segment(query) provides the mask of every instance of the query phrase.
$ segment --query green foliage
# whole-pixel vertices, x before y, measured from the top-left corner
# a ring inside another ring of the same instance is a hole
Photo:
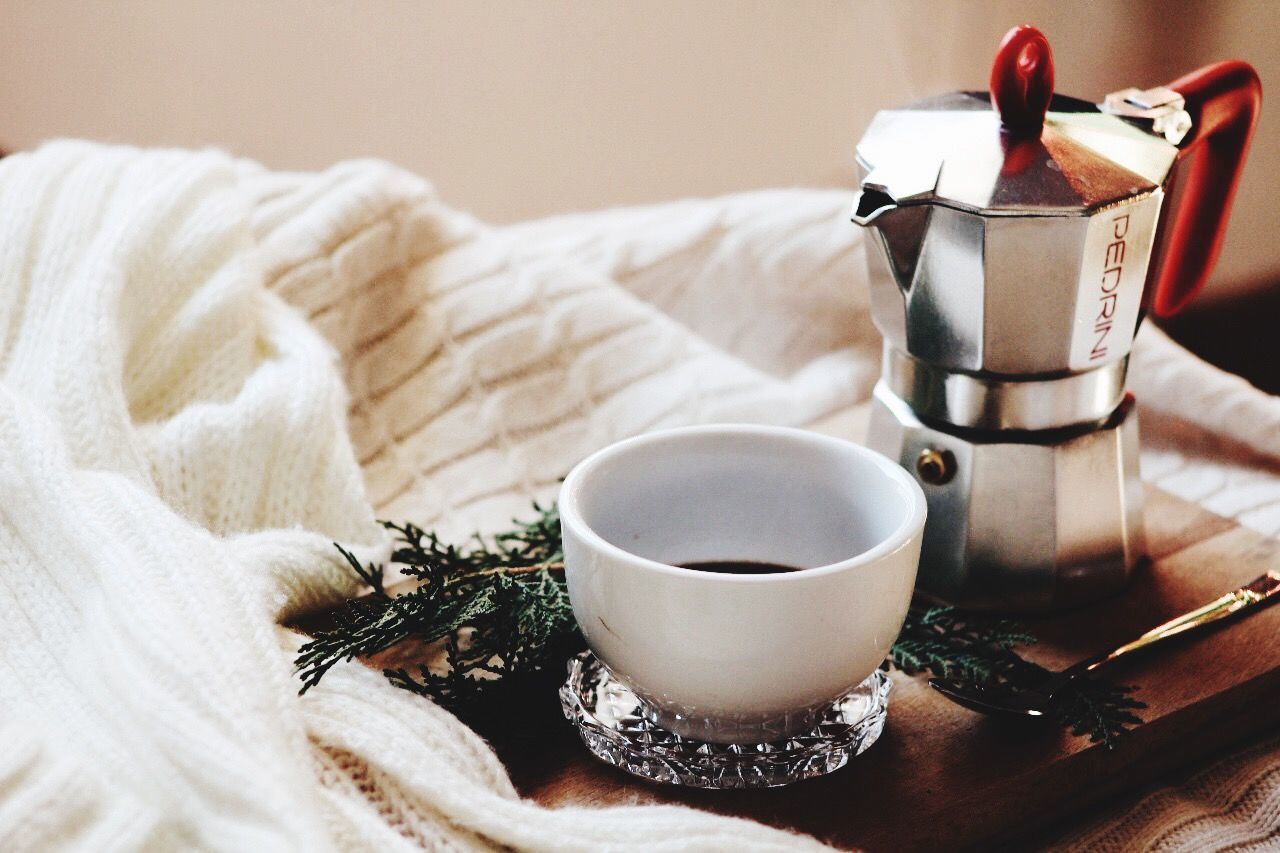
[[[939,677],[986,684],[1004,680],[1026,662],[1013,651],[1014,646],[1033,644],[1036,639],[1015,623],[1005,620],[984,619],[965,615],[950,607],[926,607],[910,609],[901,632],[890,653],[891,663],[908,674],[927,672]]]
[[[902,631],[890,654],[890,663],[908,674],[929,673],[933,676],[990,687],[997,686],[1016,691],[1037,689],[1052,677],[1053,673],[1021,657],[1014,648],[1035,643],[1037,639],[1014,621],[965,614],[951,607],[923,607],[910,609]],[[1096,678],[1081,678],[1069,682],[1053,696],[1052,713],[1057,722],[1076,736],[1088,736],[1091,741],[1113,748],[1118,737],[1130,727],[1142,721],[1133,711],[1146,706],[1131,696],[1136,688],[1112,683]]]
[[[443,655],[436,665],[383,670],[395,685],[431,698],[475,723],[532,687],[560,676],[563,662],[584,645],[572,613],[563,576],[563,556],[558,509],[534,504],[535,517],[489,540],[477,535],[461,547],[442,542],[436,535],[409,524],[383,524],[399,536],[391,558],[402,574],[419,582],[413,589],[392,595],[386,591],[383,566],[363,566],[350,552],[336,545],[353,570],[373,590],[367,597],[347,602],[331,624],[301,648],[295,663],[305,693],[339,662],[374,655],[409,639],[437,646]],[[1053,674],[1019,656],[1015,648],[1035,643],[1035,638],[1015,622],[966,614],[949,607],[912,607],[890,655],[890,663],[908,674],[924,673],[965,682],[1027,690],[1044,683]],[[1134,688],[1083,678],[1055,697],[1054,718],[1073,734],[1112,746],[1120,733],[1142,721],[1132,712],[1145,706],[1131,697]]]
[[[1117,738],[1130,728],[1141,723],[1142,719],[1132,711],[1147,707],[1144,703],[1131,697],[1136,687],[1128,685],[1118,685],[1096,678],[1083,678],[1069,682],[1063,690],[1054,696],[1053,715],[1056,721],[1077,736],[1087,735],[1091,742],[1104,744],[1108,749],[1114,748]]]
[[[337,546],[352,568],[373,590],[370,596],[347,603],[331,627],[317,632],[299,651],[295,664],[307,692],[338,662],[372,655],[407,640],[439,644],[445,658],[437,668],[389,669],[384,672],[398,686],[426,695],[456,711],[472,710],[496,692],[551,665],[559,668],[570,653],[583,645],[572,614],[564,581],[558,511],[535,504],[536,518],[488,541],[477,535],[463,549],[413,525],[383,524],[399,535],[391,559],[417,586],[394,596],[386,592],[383,567],[362,565],[351,553]]]

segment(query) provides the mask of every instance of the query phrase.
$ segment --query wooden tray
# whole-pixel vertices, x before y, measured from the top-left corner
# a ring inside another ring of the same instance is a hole
[[[1280,606],[1271,608],[1115,670],[1120,680],[1141,685],[1145,722],[1111,752],[1050,727],[982,717],[955,706],[927,688],[924,680],[895,673],[887,728],[877,744],[835,774],[778,790],[710,792],[659,786],[641,781],[591,758],[568,722],[549,718],[532,730],[494,743],[521,793],[547,805],[601,805],[652,802],[681,803],[809,833],[836,846],[898,851],[964,847],[1022,838],[1149,783],[1170,780],[1174,771],[1206,760],[1277,726],[1280,686]],[[1280,547],[1273,541],[1158,490],[1147,489],[1146,519],[1152,563],[1140,571],[1124,596],[1067,613],[1023,620],[1042,640],[1027,656],[1049,666],[1062,666],[1109,645],[1125,641],[1169,617],[1210,600],[1280,565]],[[863,412],[856,410],[816,426],[821,431],[857,439],[864,434]]]

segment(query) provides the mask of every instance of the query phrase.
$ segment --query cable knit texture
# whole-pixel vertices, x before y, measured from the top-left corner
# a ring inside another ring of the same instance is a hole
[[[817,846],[803,837],[676,807],[544,810],[520,799],[488,747],[447,713],[356,664],[337,668],[301,699],[289,665],[299,639],[280,624],[357,591],[329,543],[340,540],[372,560],[388,546],[374,517],[402,518],[457,534],[504,524],[534,497],[547,498],[574,460],[614,439],[661,426],[719,419],[801,424],[866,398],[877,370],[879,340],[867,317],[860,234],[843,220],[850,196],[837,190],[765,192],[492,228],[443,205],[423,181],[379,162],[350,162],[320,174],[278,174],[222,155],[56,143],[0,164],[0,626],[0,849],[285,849],[772,850]],[[1134,372],[1149,441],[1144,466],[1159,484],[1271,534],[1280,530],[1278,403],[1201,363],[1152,330],[1142,334]],[[1225,773],[1258,774],[1254,795],[1222,805],[1193,784],[1172,811],[1236,821],[1235,843],[1276,832],[1277,767],[1268,753],[1245,755]],[[1117,829],[1122,845],[1161,823],[1164,805]]]

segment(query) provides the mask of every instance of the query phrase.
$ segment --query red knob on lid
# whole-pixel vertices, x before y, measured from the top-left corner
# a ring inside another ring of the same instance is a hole
[[[1012,135],[1038,137],[1041,130],[1054,87],[1054,72],[1052,52],[1047,39],[1037,28],[1027,25],[1012,28],[1004,37],[998,49],[993,63],[990,80],[990,95],[993,106],[1000,115],[1003,129]]]

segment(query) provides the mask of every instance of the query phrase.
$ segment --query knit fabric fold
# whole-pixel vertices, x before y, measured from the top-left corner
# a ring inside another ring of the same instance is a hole
[[[476,224],[435,204],[425,184],[380,164],[351,164],[318,176],[279,176],[215,153],[155,152],[58,142],[0,162],[0,499],[0,844],[5,850],[350,849],[779,849],[816,845],[798,836],[680,808],[547,811],[519,799],[487,746],[451,716],[356,665],[337,670],[315,692],[299,698],[290,662],[296,641],[280,621],[356,592],[330,543],[345,542],[372,558],[386,549],[347,430],[347,409],[386,389],[398,357],[372,367],[359,360],[383,313],[428,292],[387,289],[386,276],[429,287],[449,284],[414,265]],[[328,343],[280,295],[298,297],[333,334]],[[344,370],[364,396],[351,402],[341,379]],[[440,327],[442,312],[425,311],[427,328]]]
[[[412,521],[454,537],[507,525],[534,498],[547,500],[574,461],[617,438],[664,426],[726,420],[801,425],[866,399],[877,374],[880,342],[868,316],[861,236],[847,221],[847,191],[782,190],[562,217],[496,229],[444,204],[425,181],[377,161],[346,162],[319,174],[274,173],[215,152],[149,151],[64,142],[0,160],[0,491],[0,849],[272,849],[787,850],[820,846],[805,837],[676,807],[542,809],[520,798],[487,745],[449,714],[356,663],[338,667],[302,698],[290,664],[300,638],[281,625],[358,591],[330,543],[341,542],[366,560],[385,556],[388,542],[374,518]],[[1276,400],[1200,362],[1150,327],[1138,337],[1133,375],[1142,406],[1146,478],[1266,533],[1280,533],[1280,441]],[[1277,828],[1270,810],[1244,816],[1238,838]],[[1199,808],[1195,788],[1178,807]],[[1264,766],[1242,758],[1240,774]]]

